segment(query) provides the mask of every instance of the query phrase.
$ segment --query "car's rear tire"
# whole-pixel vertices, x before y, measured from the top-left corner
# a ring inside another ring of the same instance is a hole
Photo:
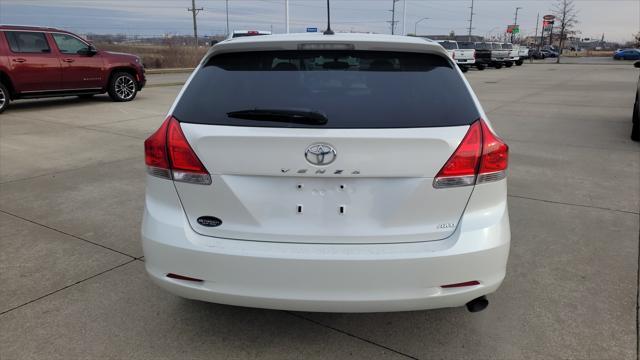
[[[109,85],[108,90],[109,95],[113,101],[120,102],[125,102],[133,100],[136,97],[138,89],[137,84],[135,78],[131,74],[123,72],[118,72],[112,75]]]
[[[513,65],[513,63],[511,62],[506,62],[504,65],[508,68],[512,67]]]
[[[5,84],[0,83],[0,113],[1,113],[8,107],[10,100],[8,89],[3,85]]]
[[[504,66],[503,65],[498,63],[499,64],[496,64],[494,65],[495,69],[500,69]]]
[[[522,66],[524,62],[524,60],[517,60],[515,63],[516,66]]]
[[[466,73],[468,71],[468,67],[466,66],[460,66],[460,70],[464,73]]]
[[[485,70],[486,66],[487,65],[481,64],[476,66],[479,71]]]

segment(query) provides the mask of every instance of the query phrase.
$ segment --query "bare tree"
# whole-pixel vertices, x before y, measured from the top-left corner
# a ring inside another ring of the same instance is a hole
[[[574,0],[557,0],[552,9],[560,26],[559,51],[557,59],[557,63],[560,63],[561,56],[565,38],[572,30],[578,22],[577,17],[578,10],[576,10]]]

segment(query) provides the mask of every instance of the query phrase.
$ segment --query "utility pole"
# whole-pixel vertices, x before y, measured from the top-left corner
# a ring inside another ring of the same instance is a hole
[[[390,21],[391,25],[391,34],[394,35],[395,33],[395,26],[397,22],[395,19],[395,8],[396,2],[400,1],[398,0],[392,0],[392,10],[390,10],[392,13],[392,20]]]
[[[205,10],[202,8],[196,8],[195,5],[195,0],[192,0],[192,7],[187,9],[190,12],[192,12],[193,21],[194,35],[194,42],[196,47],[198,47],[198,41],[197,26],[197,22],[196,18],[199,12]]]
[[[537,41],[538,32],[539,24],[539,11],[537,14],[536,27],[534,39],[536,39],[536,43]]]
[[[514,28],[512,31],[511,36],[511,43],[515,42],[514,41],[514,32],[513,32],[517,26],[518,12],[523,7],[516,7],[515,11]]]
[[[290,34],[289,16],[289,0],[285,0],[285,25],[287,35],[289,32]]]
[[[537,43],[538,30],[539,24],[539,11],[537,14],[536,27],[534,39],[536,42]],[[533,57],[531,56],[529,56],[530,63],[533,63]]]
[[[473,19],[474,11],[473,13],[474,7],[474,0],[471,0],[470,13],[469,25],[468,32],[468,40],[470,43],[471,39],[471,38],[473,27],[472,28]]]
[[[229,24],[229,6],[228,1],[230,0],[226,0],[225,2],[226,18],[226,35],[227,37],[230,33]]]

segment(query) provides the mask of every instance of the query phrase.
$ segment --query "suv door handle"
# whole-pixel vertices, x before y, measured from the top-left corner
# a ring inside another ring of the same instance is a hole
[[[66,58],[61,61],[63,61],[69,63],[71,63],[75,61],[74,59],[70,58]]]
[[[22,63],[26,62],[26,59],[22,58],[15,58],[11,60],[14,62]]]

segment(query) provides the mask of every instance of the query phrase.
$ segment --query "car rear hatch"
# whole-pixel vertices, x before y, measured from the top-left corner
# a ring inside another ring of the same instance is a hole
[[[388,243],[438,240],[448,237],[455,231],[474,186],[434,188],[434,178],[456,149],[479,114],[466,84],[443,55],[393,52],[316,50],[312,51],[266,51],[222,54],[212,58],[198,70],[173,111],[187,141],[211,176],[211,185],[204,185],[178,181],[174,182],[190,224],[199,234],[224,238],[263,241],[309,243]],[[202,222],[203,217],[214,217],[220,220],[213,223]]]

